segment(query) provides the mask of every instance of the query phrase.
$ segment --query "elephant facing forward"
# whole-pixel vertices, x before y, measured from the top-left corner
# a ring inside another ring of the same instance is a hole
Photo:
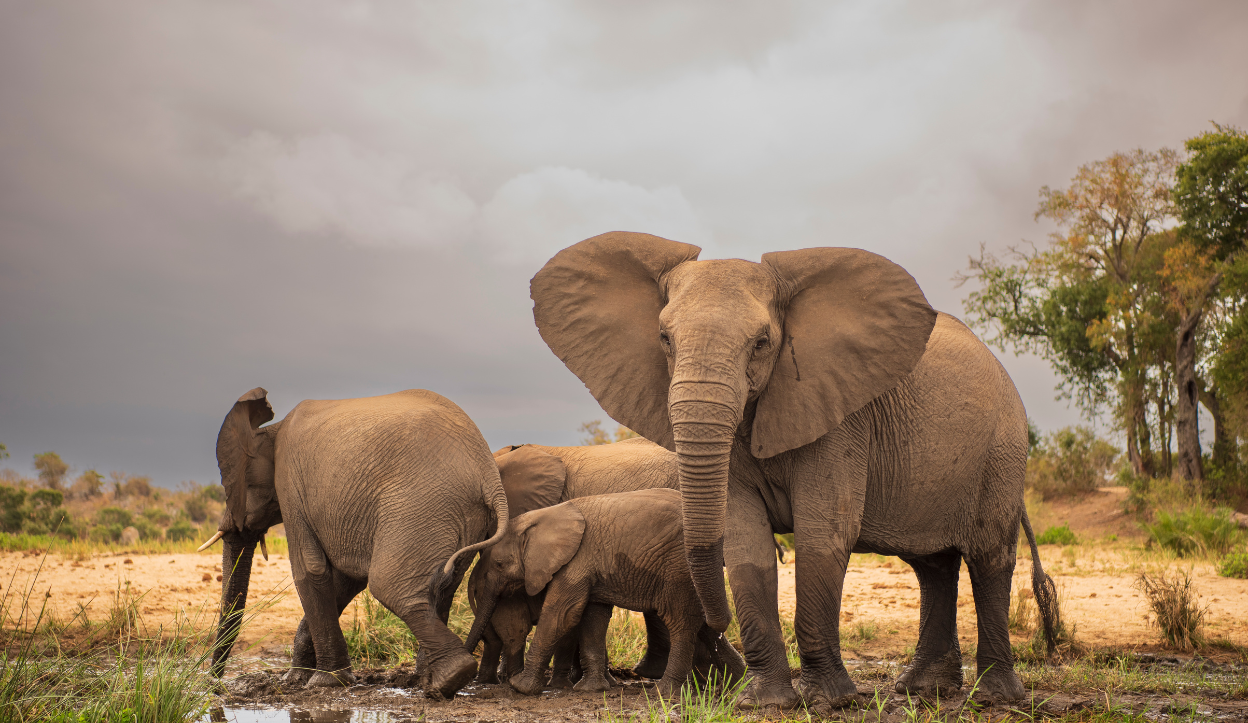
[[[1033,547],[1033,585],[1050,642],[1057,622],[1052,583],[1040,567],[1022,499],[1028,440],[1025,409],[1009,376],[987,348],[959,320],[931,309],[911,275],[880,256],[856,249],[818,248],[764,254],[760,263],[737,260],[697,260],[700,248],[644,234],[611,232],[576,244],[556,254],[530,282],[536,325],[550,349],[582,380],[609,416],[676,453],[683,501],[684,544],[690,570],[711,627],[722,632],[731,621],[722,572],[727,566],[751,679],[739,702],[745,707],[805,703],[823,709],[845,704],[858,694],[842,662],[839,640],[840,603],[848,557],[856,550],[900,557],[914,568],[921,590],[920,634],[914,658],[897,681],[899,691],[956,690],[963,682],[956,623],[958,573],[963,559],[969,566],[978,620],[978,696],[1012,701],[1024,695],[1009,645],[1008,610],[1020,523]],[[778,618],[773,533],[794,532],[796,552],[796,631],[802,663],[797,691],[792,687]]]
[[[270,526],[285,523],[293,579],[305,614],[296,634],[287,681],[315,686],[347,685],[354,681],[339,617],[349,602],[367,586],[379,602],[405,622],[420,643],[421,670],[427,695],[450,696],[472,678],[477,664],[446,626],[452,596],[475,552],[500,540],[505,530],[509,513],[498,470],[477,427],[454,403],[432,392],[417,389],[371,398],[301,402],[282,421],[261,427],[275,417],[264,389],[256,388],[239,398],[226,417],[217,440],[217,456],[227,503],[216,539],[223,539],[222,611],[213,656],[212,672],[220,677],[236,636],[245,605],[254,550]]]

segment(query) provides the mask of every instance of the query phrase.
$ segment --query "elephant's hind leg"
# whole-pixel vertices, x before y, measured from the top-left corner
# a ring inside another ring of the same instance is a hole
[[[923,695],[936,693],[949,694],[960,689],[963,683],[962,658],[957,635],[956,616],[956,605],[961,557],[957,551],[950,551],[904,560],[914,568],[920,587],[920,632],[914,658],[898,678],[895,688],[897,692]]]
[[[430,573],[422,576],[414,573],[399,578],[374,574],[371,583],[372,592],[379,601],[405,623],[420,643],[421,662],[428,675],[425,691],[427,696],[449,698],[472,679],[477,671],[477,660],[465,649],[463,641],[450,631],[429,599]]]
[[[1015,550],[1005,545],[997,554],[967,559],[972,585],[978,625],[977,676],[974,695],[976,699],[988,702],[1008,702],[1022,699],[1026,693],[1021,680],[1015,671],[1008,626],[1011,587],[1015,563]]]
[[[298,626],[292,646],[292,658],[290,670],[281,678],[286,685],[305,685],[317,669],[317,660],[313,640],[306,615]],[[348,604],[367,586],[367,580],[357,580],[349,577],[337,570],[332,570],[339,618]]]
[[[668,632],[658,615],[647,611],[644,615],[647,634],[647,646],[645,654],[633,669],[633,673],[640,677],[651,678],[661,678],[666,668],[666,663],[670,647],[670,640]]]

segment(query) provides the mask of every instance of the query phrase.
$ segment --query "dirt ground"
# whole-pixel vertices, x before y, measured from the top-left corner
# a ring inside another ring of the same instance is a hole
[[[1206,607],[1210,634],[1248,646],[1248,581],[1218,577],[1211,564],[1176,561],[1139,549],[1142,535],[1137,524],[1120,511],[1126,490],[1109,487],[1077,502],[1044,504],[1032,511],[1037,533],[1051,524],[1068,523],[1084,544],[1067,547],[1041,546],[1042,564],[1058,584],[1067,622],[1075,623],[1077,639],[1087,646],[1159,652],[1158,632],[1149,625],[1147,605],[1133,584],[1140,570],[1188,569]],[[166,624],[181,614],[212,624],[220,596],[220,552],[200,554],[94,556],[82,561],[49,554],[34,586],[56,616],[65,620],[84,606],[92,619],[105,615],[119,589],[143,594],[139,603],[146,625]],[[856,665],[900,657],[917,641],[919,590],[912,571],[898,559],[855,554],[846,581],[842,618],[847,635],[845,657]],[[239,671],[282,667],[288,659],[288,647],[302,613],[285,555],[275,555],[267,562],[255,558],[248,607],[263,601],[267,606],[241,634],[242,648],[235,648]],[[6,594],[27,587],[40,563],[40,554],[0,552],[0,582]],[[541,703],[528,699],[508,704],[520,718],[542,719],[561,705],[588,706],[601,711],[601,695],[577,698],[576,694],[561,693]],[[969,579],[964,569],[961,577],[958,625],[964,651],[976,641],[975,614]],[[780,610],[791,617],[795,609],[793,554],[780,569]],[[409,695],[379,679],[373,690],[358,693],[385,709],[380,698]],[[1025,556],[1018,559],[1014,590],[1030,586],[1030,559]],[[507,690],[489,688],[467,692],[474,698],[513,698]],[[274,685],[268,673],[254,672],[255,681],[240,678],[239,685]],[[639,682],[620,693],[624,699],[643,694]],[[356,612],[353,604],[344,612],[344,627]],[[875,634],[851,634],[860,627]]]

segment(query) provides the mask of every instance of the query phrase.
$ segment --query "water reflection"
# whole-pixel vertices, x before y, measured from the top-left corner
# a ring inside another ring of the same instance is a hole
[[[215,707],[202,719],[200,723],[393,723],[394,720],[389,712],[382,711],[338,710],[286,710]]]

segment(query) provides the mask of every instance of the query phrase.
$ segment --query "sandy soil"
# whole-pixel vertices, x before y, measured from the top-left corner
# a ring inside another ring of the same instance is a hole
[[[1120,542],[1067,547],[1042,546],[1042,563],[1059,585],[1067,618],[1076,624],[1078,640],[1095,647],[1151,648],[1158,642],[1156,630],[1149,626],[1145,601],[1132,585],[1139,570],[1165,566],[1165,560],[1132,550],[1126,538],[1139,537],[1138,527],[1120,512],[1123,490],[1111,489],[1073,503],[1047,505],[1038,513],[1053,523],[1066,522],[1086,541],[1117,534]],[[142,594],[140,605],[146,625],[168,624],[177,615],[199,615],[209,623],[215,618],[220,592],[220,553],[98,556],[81,562],[51,554],[44,562],[34,589],[46,596],[50,611],[65,620],[84,606],[93,620],[106,614],[117,592],[126,588]],[[868,642],[850,635],[845,656],[866,660],[900,655],[917,640],[919,591],[912,571],[900,560],[855,554],[846,580],[842,623],[851,631],[858,625],[875,626],[876,636]],[[275,554],[267,563],[256,557],[248,606],[264,600],[270,605],[240,637],[252,654],[267,657],[284,654],[302,614],[285,556]],[[1248,646],[1248,581],[1220,578],[1209,563],[1177,563],[1192,572],[1195,587],[1207,607],[1210,633]],[[0,553],[0,586],[25,589],[40,564],[42,556],[28,553]],[[959,629],[964,648],[976,640],[975,615],[969,577],[963,569],[959,599]],[[787,564],[780,566],[780,610],[789,617],[795,612],[794,565],[791,553]],[[1030,559],[1019,558],[1014,589],[1030,587]],[[344,626],[355,612],[353,604],[344,613]],[[1037,531],[1048,525],[1037,521]]]

